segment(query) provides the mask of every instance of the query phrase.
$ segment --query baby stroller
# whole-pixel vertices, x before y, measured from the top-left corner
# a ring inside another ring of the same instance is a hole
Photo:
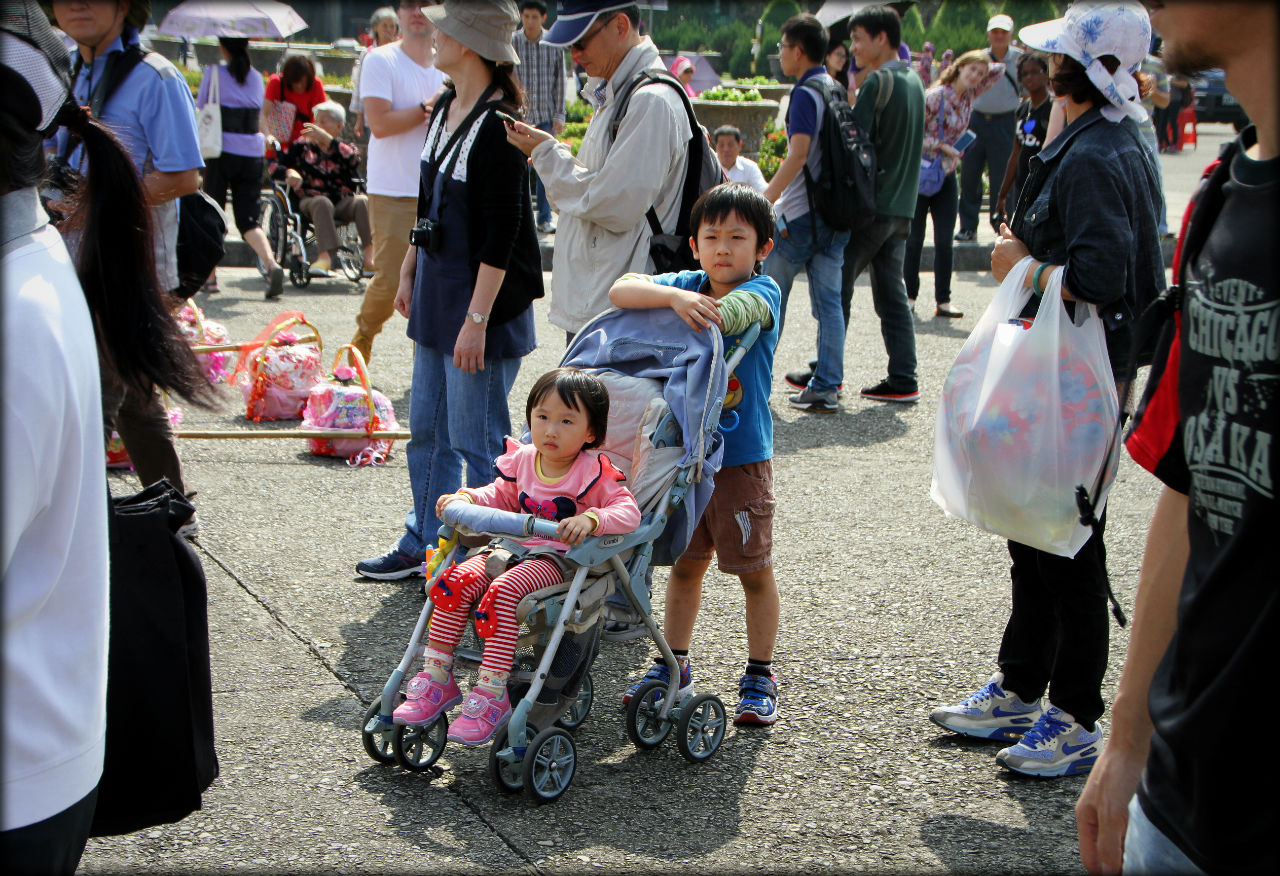
[[[260,199],[260,224],[266,235],[276,261],[288,271],[291,284],[298,289],[309,285],[311,260],[307,252],[315,253],[317,242],[305,217],[298,209],[295,196],[284,183],[272,181],[270,188],[263,188]],[[339,247],[333,267],[358,285],[362,279],[364,270],[364,251],[354,222],[337,222]],[[265,266],[259,258],[256,266],[265,279],[267,272]],[[363,190],[363,180],[356,180],[358,190]]]
[[[537,804],[556,800],[567,790],[576,769],[576,746],[571,732],[586,719],[595,695],[590,669],[599,648],[606,598],[621,592],[641,620],[671,670],[671,683],[649,682],[639,689],[626,708],[625,730],[639,750],[656,749],[675,727],[678,750],[691,762],[705,761],[717,752],[727,729],[726,709],[717,695],[701,694],[675,704],[680,679],[677,661],[653,617],[646,580],[651,563],[668,564],[683,551],[711,492],[713,476],[723,455],[719,427],[728,375],[758,337],[760,327],[754,325],[726,364],[718,331],[693,332],[671,310],[612,310],[596,318],[576,336],[561,363],[594,371],[610,391],[609,426],[604,450],[626,476],[643,514],[634,533],[590,538],[565,554],[575,570],[566,582],[528,594],[517,607],[520,632],[508,688],[514,711],[490,744],[488,775],[500,792],[521,793]],[[391,718],[406,676],[421,658],[433,603],[427,600],[402,659],[364,715],[362,738],[367,753],[376,761],[419,772],[430,771],[445,749],[448,721],[444,714],[425,727],[396,726]],[[456,501],[444,508],[439,550],[427,561],[427,590],[451,563],[463,557],[460,535],[481,535],[498,539],[494,544],[520,554],[523,546],[503,538],[554,537],[555,522]],[[454,668],[478,668],[483,654],[463,641],[454,653]]]

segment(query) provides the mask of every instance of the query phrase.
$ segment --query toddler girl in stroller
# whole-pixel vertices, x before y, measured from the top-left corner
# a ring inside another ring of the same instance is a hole
[[[392,714],[395,724],[423,727],[463,700],[452,672],[453,653],[463,634],[474,604],[476,633],[487,638],[478,680],[447,737],[470,747],[488,743],[512,713],[506,683],[510,673],[518,630],[516,607],[523,596],[565,579],[560,553],[591,535],[631,533],[641,521],[636,499],[622,483],[626,479],[604,454],[592,450],[605,440],[609,401],[605,387],[597,377],[574,368],[558,368],[542,376],[533,386],[525,408],[532,442],[523,445],[509,440],[506,452],[494,462],[500,476],[490,485],[439,497],[436,513],[458,500],[557,521],[556,540],[534,537],[522,543],[534,549],[525,559],[506,569],[500,554],[484,550],[438,577],[429,594],[434,605],[429,624],[423,671],[408,683],[406,700]]]

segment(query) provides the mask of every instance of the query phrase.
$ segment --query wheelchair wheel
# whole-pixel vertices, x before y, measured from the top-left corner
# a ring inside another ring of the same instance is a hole
[[[509,763],[497,757],[497,753],[508,747],[507,727],[505,726],[498,730],[490,746],[487,773],[492,782],[499,791],[510,794],[520,793],[524,784],[524,765],[522,761]],[[535,737],[535,728],[526,724],[526,743]]]
[[[360,281],[363,276],[364,267],[363,248],[360,243],[357,231],[353,223],[347,223],[339,228],[338,235],[340,244],[336,259],[337,265],[348,279],[354,282]]]
[[[649,750],[658,747],[668,734],[674,722],[660,718],[661,708],[666,695],[667,685],[663,682],[655,680],[641,685],[632,698],[626,708],[626,722],[625,729],[628,736],[638,749]]]
[[[362,741],[367,754],[375,761],[382,764],[390,764],[395,762],[395,758],[392,752],[393,744],[394,730],[371,731],[367,729],[371,720],[377,717],[381,707],[381,699],[379,695],[366,710],[361,723],[362,733]],[[399,700],[404,701],[403,692]]]
[[[268,240],[268,244],[277,262],[284,264],[286,253],[287,217],[282,210],[279,198],[274,194],[262,194],[259,202],[260,218],[260,225]],[[265,264],[255,256],[255,261],[259,272],[265,279],[267,272]]]
[[[396,763],[403,768],[415,772],[424,772],[430,769],[443,752],[447,739],[448,718],[442,714],[429,725],[418,727],[400,725],[396,727],[393,739],[392,752]]]
[[[576,700],[555,723],[558,726],[570,731],[577,729],[585,720],[589,713],[593,702],[594,694],[592,677],[588,670],[583,676]]]
[[[304,257],[291,253],[286,259],[290,282],[296,288],[306,288],[310,283],[311,279],[309,270],[310,266]]]
[[[680,716],[677,726],[677,747],[686,760],[695,763],[707,760],[715,754],[724,738],[727,727],[726,710],[721,700],[713,694],[700,694],[682,703]]]
[[[524,781],[523,792],[526,799],[537,804],[544,804],[557,800],[567,789],[572,780],[576,766],[576,749],[572,736],[563,728],[551,727],[538,734],[528,746],[523,763]]]

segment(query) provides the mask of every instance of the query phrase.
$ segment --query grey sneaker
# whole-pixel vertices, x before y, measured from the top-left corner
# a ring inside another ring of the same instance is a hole
[[[947,730],[976,738],[1017,740],[1034,727],[1042,714],[1040,699],[1030,703],[1024,702],[1014,694],[1005,692],[1002,688],[1004,674],[998,671],[985,686],[971,694],[959,704],[936,709],[930,715],[930,720]]]
[[[1050,704],[1049,708],[1043,712],[1033,728],[1026,733],[1018,743],[997,753],[996,762],[1008,769],[1028,775],[1042,777],[1057,777],[1083,775],[1090,772],[1102,749],[1102,723],[1097,721],[1091,730],[1074,721],[1071,715]]]
[[[837,392],[819,393],[807,387],[797,394],[788,397],[788,401],[792,406],[802,410],[818,413],[830,413],[838,411]]]

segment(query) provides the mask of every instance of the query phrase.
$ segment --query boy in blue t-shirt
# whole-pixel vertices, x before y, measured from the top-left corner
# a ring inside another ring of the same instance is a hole
[[[613,285],[608,296],[616,307],[640,309],[670,307],[694,329],[715,328],[725,335],[725,356],[730,357],[753,321],[761,324],[761,334],[729,379],[724,409],[736,411],[739,425],[724,434],[724,459],[710,500],[685,552],[672,567],[667,589],[664,633],[681,666],[680,701],[694,693],[688,651],[700,602],[704,575],[714,554],[721,572],[739,575],[745,593],[748,658],[734,721],[740,724],[772,724],[778,719],[777,679],[771,668],[780,608],[771,554],[774,501],[772,486],[773,429],[769,401],[782,295],[777,284],[758,269],[772,249],[774,224],[771,204],[750,186],[727,182],[705,192],[691,208],[691,248],[704,270],[656,275],[626,274]],[[659,656],[644,678],[628,690],[622,702],[627,703],[640,684],[654,679],[669,683],[669,669]]]

